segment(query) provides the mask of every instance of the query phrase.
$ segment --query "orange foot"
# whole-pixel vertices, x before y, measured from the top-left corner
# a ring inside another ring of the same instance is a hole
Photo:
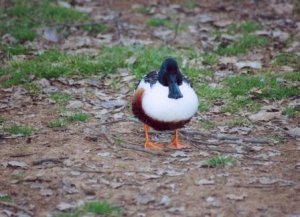
[[[172,149],[184,149],[190,147],[186,145],[180,143],[179,140],[178,132],[179,131],[175,130],[175,133],[171,143],[168,147]]]
[[[163,145],[155,143],[149,142],[151,141],[146,141],[144,146],[146,150],[147,149],[156,149],[161,150],[163,147]]]

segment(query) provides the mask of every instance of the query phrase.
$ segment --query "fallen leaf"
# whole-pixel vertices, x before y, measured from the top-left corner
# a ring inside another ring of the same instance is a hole
[[[70,102],[69,100],[68,106],[67,104],[66,108],[71,109],[78,109],[83,107],[84,105],[81,101],[77,100],[71,100]]]
[[[150,203],[155,201],[155,196],[147,194],[139,194],[136,198],[136,203],[142,205],[146,205]]]
[[[126,105],[126,101],[121,99],[115,99],[117,100],[112,100],[106,101],[101,104],[103,108],[107,109],[118,108],[123,106]]]
[[[226,198],[230,200],[240,201],[244,200],[247,196],[248,195],[244,193],[240,195],[232,194],[228,194],[227,193]]]
[[[46,27],[43,29],[43,33],[42,37],[47,40],[51,42],[55,42],[56,43],[60,41],[60,37],[57,32],[56,29],[57,28],[51,27]]]
[[[239,69],[247,68],[260,69],[262,68],[262,63],[259,61],[240,61],[236,63],[235,62],[235,66]]]
[[[5,161],[1,164],[6,168],[7,167],[19,168],[24,169],[28,169],[28,164],[25,164],[27,163],[21,161],[17,161],[13,160],[14,161]]]
[[[214,185],[215,184],[215,180],[209,179],[201,179],[195,183],[197,184],[195,185]]]
[[[53,191],[50,189],[45,189],[43,187],[40,191],[40,194],[43,196],[49,196],[53,195]]]
[[[294,128],[288,129],[287,133],[291,136],[293,137],[300,138],[300,127],[296,127]]]
[[[163,195],[163,196],[160,201],[159,204],[159,205],[166,206],[170,205],[171,201],[171,200],[167,195]]]
[[[279,111],[275,112],[263,110],[255,114],[249,115],[249,119],[254,122],[263,121],[269,121],[273,119],[280,118],[281,116],[281,112]]]

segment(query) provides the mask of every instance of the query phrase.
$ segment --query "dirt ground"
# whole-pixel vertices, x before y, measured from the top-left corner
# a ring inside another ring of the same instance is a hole
[[[37,96],[28,94],[22,87],[0,88],[1,103],[8,105],[1,108],[1,115],[12,123],[25,124],[37,129],[32,136],[24,137],[5,135],[0,138],[0,157],[1,161],[0,174],[0,193],[10,195],[16,207],[3,206],[1,216],[52,216],[59,211],[87,200],[106,200],[121,207],[122,216],[138,217],[184,216],[188,217],[209,216],[256,216],[293,217],[300,216],[300,140],[287,134],[286,126],[297,126],[300,120],[283,118],[251,123],[251,130],[247,131],[247,135],[239,134],[242,129],[226,126],[227,121],[242,114],[232,115],[210,111],[198,113],[188,125],[181,130],[181,140],[190,146],[189,149],[177,151],[167,149],[161,152],[145,152],[143,148],[144,139],[143,125],[133,117],[130,107],[132,88],[136,81],[128,74],[124,73],[116,76],[121,86],[115,89],[110,88],[109,79],[101,76],[83,79],[52,79],[49,85],[70,93],[80,109],[88,113],[90,117],[87,123],[73,123],[58,129],[47,127],[48,122],[59,117],[59,105],[50,100],[45,92]],[[199,28],[205,28],[206,23],[199,23],[199,15],[215,16],[220,25],[226,21],[237,21],[245,19],[260,20],[270,28],[277,28],[292,35],[297,35],[292,25],[297,22],[297,16],[289,11],[290,1],[199,1],[198,7],[192,10],[177,9],[176,4],[169,1],[162,1],[161,6],[155,6],[156,2],[152,6],[161,14],[172,6],[184,21]],[[132,12],[135,4],[151,4],[144,1],[127,3],[94,1],[84,1],[82,7],[92,10],[88,12],[95,16],[108,16],[119,10],[119,28],[142,24],[145,19],[140,14]],[[127,38],[162,43],[162,39],[151,34],[151,30],[140,31],[136,30],[129,31],[122,30],[122,34],[113,32],[112,44]],[[200,34],[183,33],[178,35],[173,43],[177,44],[192,43],[200,47],[210,46]],[[218,155],[233,156],[235,160],[234,164],[213,168],[204,167],[202,161]],[[173,133],[151,131],[151,139],[167,145]],[[216,127],[206,130],[197,123],[204,115],[214,122]],[[271,54],[281,48],[275,47],[259,53],[267,63]],[[46,47],[43,41],[37,40],[33,43]],[[280,135],[281,141],[270,140]],[[68,105],[71,109],[76,107],[70,101]],[[258,138],[268,139],[262,142],[254,140]],[[279,102],[269,102],[273,107]],[[226,139],[220,139],[219,135],[225,135]],[[251,142],[240,138],[252,138]],[[73,51],[83,49],[74,47]]]

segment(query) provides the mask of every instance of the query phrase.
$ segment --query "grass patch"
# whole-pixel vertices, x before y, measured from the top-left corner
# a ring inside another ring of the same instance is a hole
[[[108,26],[103,23],[96,23],[98,24],[86,25],[85,25],[82,27],[84,31],[91,32],[89,33],[96,34],[103,33],[107,32],[109,28],[108,27]]]
[[[26,83],[22,86],[28,91],[29,94],[34,96],[38,96],[41,92],[38,86],[35,84],[31,82],[30,83]]]
[[[11,178],[17,180],[23,180],[25,176],[26,175],[22,172],[18,172],[14,174],[12,174]]]
[[[231,76],[224,80],[226,84],[229,88],[229,92],[234,96],[246,96],[250,94],[251,89],[258,88],[261,92],[260,94],[256,94],[256,97],[260,99],[266,98],[271,99],[275,99],[279,100],[285,98],[293,96],[298,96],[300,93],[300,89],[296,87],[285,85],[277,81],[278,76],[270,74],[266,74],[262,75],[250,76],[251,75],[243,76],[242,75],[236,76]]]
[[[96,214],[106,216],[119,216],[120,214],[120,210],[114,206],[113,206],[109,203],[105,201],[100,202],[98,201],[91,201],[93,202],[89,202],[85,203],[84,208],[85,211]]]
[[[279,53],[272,62],[275,65],[283,66],[286,65],[290,66],[295,70],[300,70],[300,63],[299,58],[300,60],[300,55],[293,53]],[[300,76],[298,72],[298,76],[300,79]]]
[[[248,119],[243,117],[240,117],[238,118],[229,119],[231,120],[227,121],[227,124],[231,127],[239,126],[240,127],[245,126],[249,126],[251,123]]]
[[[287,80],[298,82],[300,82],[300,72],[289,72],[284,74],[283,73],[283,78]]]
[[[1,125],[5,122],[5,118],[1,116],[0,117],[0,123]]]
[[[71,99],[71,96],[69,94],[62,92],[53,92],[55,93],[51,93],[49,97],[52,100],[59,104],[64,105]]]
[[[70,122],[87,122],[88,118],[88,114],[86,113],[81,112],[77,112],[70,115],[71,116],[66,117],[66,120]]]
[[[145,15],[151,15],[152,13],[150,8],[143,6],[137,8],[134,10],[138,13]]]
[[[212,122],[208,120],[202,119],[199,121],[200,126],[204,128],[205,129],[210,129],[214,128],[215,124]]]
[[[9,57],[13,55],[20,55],[25,54],[30,50],[27,47],[21,44],[0,44],[0,49],[4,54],[7,57]]]
[[[65,213],[62,213],[58,215],[55,216],[58,217],[79,217],[84,216],[90,214],[96,214],[97,216],[99,215],[105,217],[120,217],[121,215],[121,210],[115,206],[111,204],[106,201],[89,201],[91,202],[87,202],[81,207],[77,208]]]
[[[230,156],[226,156],[218,155],[216,156],[215,156],[206,160],[203,162],[203,166],[208,167],[212,167],[212,168],[221,166],[232,165],[235,161],[236,160],[232,157]]]
[[[37,35],[36,29],[41,26],[57,24],[61,23],[81,21],[87,20],[87,16],[85,14],[70,8],[66,8],[58,6],[54,1],[48,0],[33,1],[19,0],[13,0],[9,7],[0,10],[0,32],[4,33],[8,33],[20,41],[33,40]]]
[[[63,119],[55,119],[57,120],[53,120],[49,122],[48,121],[48,125],[47,123],[48,127],[53,128],[58,128],[65,127],[67,125],[67,121]]]
[[[219,63],[219,60],[216,55],[212,54],[205,54],[207,55],[203,55],[202,58],[202,63],[205,65],[215,65]]]
[[[288,118],[292,118],[300,116],[300,109],[299,105],[298,107],[287,106],[287,108],[286,106],[282,112],[282,114],[287,116]]]
[[[262,27],[257,22],[251,21],[246,21],[239,23],[235,23],[228,26],[226,30],[227,33],[230,34],[234,34],[239,33],[246,34],[254,32],[258,30],[261,30]]]
[[[185,0],[183,4],[184,8],[188,9],[189,10],[193,9],[197,6],[197,2],[194,0]]]
[[[12,126],[8,128],[4,128],[4,132],[5,131],[11,134],[16,135],[28,136],[32,134],[33,132],[33,128],[25,126],[21,126],[16,125]]]
[[[171,23],[169,19],[165,18],[162,18],[152,17],[145,21],[146,26],[153,27],[159,27],[163,26],[165,27],[169,27]]]
[[[12,198],[8,195],[4,194],[0,194],[0,201],[4,202],[8,202],[8,203],[12,202]]]
[[[227,99],[226,100],[226,104],[223,106],[222,106],[220,111],[225,113],[229,113],[233,114],[233,113],[237,112],[242,109],[252,112],[258,112],[260,107],[260,104],[257,102],[246,97],[240,96],[236,97],[231,97]]]
[[[239,40],[228,45],[224,47],[219,47],[216,51],[219,55],[223,55],[232,56],[248,52],[254,48],[267,45],[270,43],[268,39],[260,36],[252,35],[248,34],[250,35],[243,35]]]

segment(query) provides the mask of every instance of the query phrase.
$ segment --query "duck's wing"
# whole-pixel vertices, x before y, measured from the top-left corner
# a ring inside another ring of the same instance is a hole
[[[149,83],[150,85],[151,86],[156,83],[158,79],[158,75],[157,71],[152,71],[150,72],[141,79],[137,84],[135,88],[136,90],[142,80],[146,83]]]

